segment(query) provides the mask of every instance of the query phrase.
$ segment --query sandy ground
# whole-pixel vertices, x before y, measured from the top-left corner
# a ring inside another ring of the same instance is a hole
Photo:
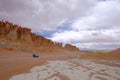
[[[39,66],[47,62],[45,61],[48,60],[56,60],[60,59],[58,60],[63,59],[61,60],[66,59],[67,59],[67,56],[63,54],[64,55],[56,54],[57,55],[53,54],[48,54],[50,55],[46,54],[40,54],[40,58],[34,58],[32,57],[32,53],[13,51],[6,50],[0,49],[0,80],[9,80],[10,77],[17,74],[23,73],[29,71],[32,67],[37,66]]]
[[[0,80],[120,80],[120,61],[114,61],[102,60],[84,59],[70,59],[68,58],[68,54],[63,53],[59,54],[40,54],[40,58],[34,58],[32,57],[32,53],[13,51],[6,50],[0,49]]]
[[[97,63],[92,60],[78,59],[73,59],[71,60],[66,60],[68,61],[64,60],[50,61],[49,61],[45,64],[41,66],[37,66],[31,69],[30,70],[29,72],[17,75],[14,76],[9,79],[12,80],[120,80],[120,67],[111,66],[103,64]],[[104,61],[107,62],[109,61]]]

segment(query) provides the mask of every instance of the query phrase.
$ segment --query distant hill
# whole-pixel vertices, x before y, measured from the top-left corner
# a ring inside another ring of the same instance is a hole
[[[120,60],[120,48],[116,49],[106,53],[105,55],[107,59],[115,59]]]
[[[101,51],[81,51],[82,54],[81,55],[82,58],[95,59],[102,59],[115,60],[120,60],[120,48],[110,51],[103,51],[105,50]]]
[[[49,39],[45,38],[46,37],[36,35],[36,34],[31,32],[31,29],[24,27],[22,27],[18,25],[11,23],[7,21],[0,21],[0,48],[2,48],[12,50],[18,50],[22,51],[35,52],[42,52],[40,53],[44,52],[42,53],[49,52],[53,52],[68,51],[79,51],[79,49],[77,47],[70,44],[66,44],[64,47],[62,47],[62,43],[56,43],[54,42]]]

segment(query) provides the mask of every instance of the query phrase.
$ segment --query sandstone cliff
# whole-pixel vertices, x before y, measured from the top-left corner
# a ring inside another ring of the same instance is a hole
[[[65,49],[69,51],[79,51],[79,49],[77,47],[70,44],[66,44],[64,48]]]
[[[35,51],[39,52],[37,51],[44,52],[52,52],[60,50],[75,51],[79,51],[79,49],[74,46],[70,45],[71,44],[66,44],[65,47],[62,47],[62,43],[55,43],[49,39],[44,38],[43,36],[39,36],[31,32],[31,29],[22,27],[18,25],[14,24],[11,23],[6,21],[4,22],[5,21],[0,21],[0,48],[4,48],[16,50],[29,51]]]

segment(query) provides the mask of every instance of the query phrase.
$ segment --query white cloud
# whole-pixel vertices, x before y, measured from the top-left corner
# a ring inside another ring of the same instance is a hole
[[[90,43],[95,42],[100,42],[98,43],[103,42],[114,42],[119,41],[120,43],[120,38],[119,40],[120,35],[119,34],[120,30],[109,30],[111,29],[107,30],[88,30],[84,29],[86,30],[77,31],[71,30],[72,31],[57,32],[53,34],[51,39],[54,41],[63,42],[67,43],[68,42],[83,42],[81,43],[85,42],[83,43],[88,42]]]
[[[71,43],[80,47],[81,48],[102,48],[102,44],[104,48],[105,47],[109,47],[104,45],[104,44],[109,45],[111,45],[115,43],[118,43],[117,47],[119,45],[120,41],[119,36],[120,38],[120,0],[0,0],[0,20],[6,20],[10,21],[14,23],[20,24],[21,26],[26,27],[32,28],[32,29],[35,33],[36,31],[39,32],[44,31],[42,32],[49,31],[54,31],[56,32],[52,34],[50,38],[51,39],[58,42]],[[63,23],[68,22],[73,19],[74,19],[74,21],[69,23],[67,26],[62,24]],[[62,30],[65,29],[67,30]],[[99,44],[100,46],[97,45]]]
[[[73,23],[72,22],[71,30],[67,30],[63,32],[57,32],[54,34],[53,34],[51,39],[55,41],[61,41],[67,43],[68,41],[72,43],[73,41],[73,45],[80,47],[80,49],[111,49],[115,48],[120,47],[120,22],[119,24],[120,18],[120,4],[119,0],[106,0],[108,1],[103,1],[97,2],[95,6],[92,7],[94,8],[89,9],[85,16],[80,17],[78,20]]]
[[[48,30],[46,31],[54,30],[58,27],[59,23],[60,22],[64,20],[70,20],[68,19],[79,17],[84,15],[86,11],[94,5],[94,4],[93,0],[8,0],[0,0],[0,19],[11,21],[11,22],[19,24],[23,26],[32,28],[33,31],[41,31]]]
[[[73,28],[78,30],[79,28],[79,30],[81,29],[85,29],[92,28],[90,29],[94,28],[103,27],[112,28],[110,27],[118,28],[120,25],[120,21],[119,23],[120,19],[119,17],[120,15],[120,2],[119,2],[116,0],[109,0],[107,1],[95,3],[97,4],[89,11],[88,10],[87,16],[84,16],[77,21],[77,22],[73,24]]]
[[[83,44],[80,43],[72,44],[78,47],[82,50],[106,50],[115,49],[120,47],[120,42],[106,43],[98,43],[94,42],[96,43],[81,43]]]

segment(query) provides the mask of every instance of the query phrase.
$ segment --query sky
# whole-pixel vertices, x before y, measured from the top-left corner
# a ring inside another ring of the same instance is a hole
[[[13,23],[18,24],[23,27],[27,27],[32,29],[32,33],[33,32],[37,34],[42,35],[51,40],[57,42],[61,42],[65,44],[69,43],[78,47],[82,50],[103,50],[119,48],[120,46],[120,0],[0,0],[0,20],[4,20],[9,21]]]

